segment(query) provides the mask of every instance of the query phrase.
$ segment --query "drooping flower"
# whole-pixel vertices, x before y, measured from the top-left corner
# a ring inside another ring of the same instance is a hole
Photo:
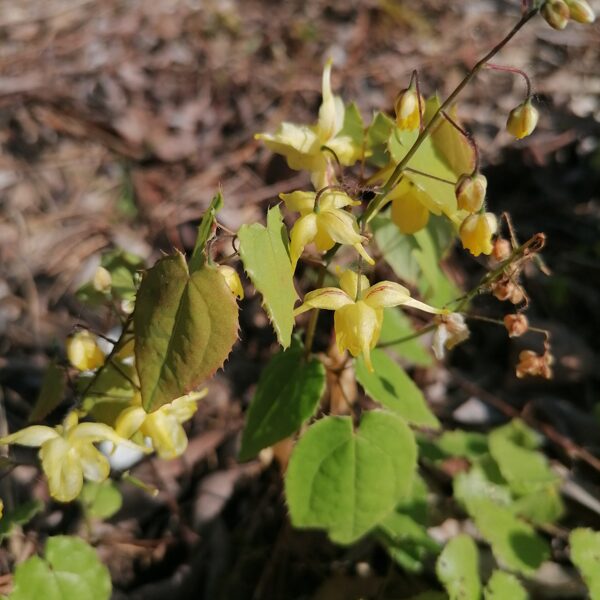
[[[86,330],[80,330],[66,340],[66,349],[69,362],[76,368],[81,371],[96,369],[105,362],[105,356],[98,345],[96,336]]]
[[[293,226],[290,235],[290,252],[293,271],[306,245],[314,242],[318,250],[324,252],[333,247],[335,243],[352,245],[370,265],[374,262],[361,245],[368,239],[359,233],[357,222],[354,216],[342,208],[361,204],[357,201],[353,201],[345,192],[333,190],[325,190],[317,200],[317,194],[313,192],[296,191],[288,194],[283,193],[279,196],[286,204],[286,208],[300,213],[300,217]]]
[[[432,347],[434,354],[439,361],[444,358],[446,348],[449,350],[469,338],[470,332],[462,314],[458,313],[451,313],[444,315],[436,316],[435,320],[437,327],[433,335],[432,343]]]
[[[396,122],[401,129],[411,131],[418,129],[422,121],[425,111],[425,101],[422,95],[419,95],[414,84],[409,87],[398,94],[395,104]]]
[[[539,119],[539,113],[532,103],[531,97],[510,111],[506,126],[508,132],[516,138],[521,139],[530,135],[534,130]]]
[[[589,3],[585,0],[566,0],[566,3],[569,9],[570,17],[575,21],[584,24],[592,24],[595,20],[595,14]]]
[[[362,354],[368,369],[374,371],[369,353],[376,345],[380,335],[383,319],[383,308],[401,306],[416,308],[425,312],[441,314],[447,311],[434,308],[411,297],[408,289],[394,282],[384,281],[370,286],[367,277],[346,269],[340,277],[340,288],[330,287],[317,289],[305,295],[303,304],[294,311],[295,316],[314,308],[334,310],[334,324],[337,345],[340,352],[347,350],[355,357]]]
[[[310,171],[312,182],[317,190],[334,183],[334,178],[330,172],[329,166],[334,157],[323,146],[327,147],[334,151],[341,164],[345,166],[352,166],[361,155],[362,149],[357,147],[350,136],[340,134],[344,122],[345,108],[341,98],[333,94],[331,87],[331,72],[332,62],[330,59],[325,66],[322,79],[322,100],[317,123],[313,125],[300,125],[287,122],[283,122],[274,134],[262,133],[255,135],[256,139],[262,140],[270,150],[284,156],[290,169]]]
[[[495,216],[491,213],[478,213],[476,214],[470,214],[463,222],[460,228],[459,233],[462,244],[464,248],[469,250],[474,256],[478,256],[482,253],[488,255],[493,251],[492,237],[495,233],[497,229],[497,221]]]
[[[479,172],[474,175],[464,175],[459,178],[455,188],[458,208],[473,213],[480,211],[484,203],[487,187],[487,179]]]
[[[563,0],[546,0],[541,9],[541,14],[548,24],[555,29],[560,30],[564,29],[567,25],[570,17],[570,10],[568,4]]]
[[[400,182],[390,193],[387,198],[391,200],[391,219],[403,234],[413,234],[425,227],[429,220],[430,212],[440,213],[439,208],[432,203],[430,196],[423,191],[419,186],[407,178],[403,178]]]
[[[206,395],[207,389],[198,392],[194,392],[178,398],[150,413],[146,412],[141,405],[141,395],[137,392],[134,398],[134,405],[123,410],[117,419],[115,426],[116,432],[124,438],[129,438],[138,432],[151,440],[154,449],[161,459],[171,459],[181,455],[187,447],[188,441],[187,436],[182,424],[192,418],[197,409],[197,402]]]
[[[100,483],[109,476],[110,468],[108,460],[93,444],[102,441],[109,441],[116,445],[122,445],[146,452],[147,450],[120,436],[108,425],[90,422],[79,423],[77,414],[74,410],[68,414],[61,425],[54,428],[43,426],[30,426],[0,439],[0,444],[17,444],[32,447],[40,447],[39,454],[43,470],[48,480],[50,494],[59,501],[67,502],[76,498],[81,491],[84,479]]]
[[[218,270],[224,278],[226,283],[233,294],[240,300],[244,298],[244,292],[242,284],[238,274],[236,270],[232,267],[228,265],[219,265],[217,268]]]

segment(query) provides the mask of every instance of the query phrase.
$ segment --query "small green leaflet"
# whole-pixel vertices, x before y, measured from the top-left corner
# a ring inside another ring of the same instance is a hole
[[[293,450],[285,480],[286,497],[292,523],[296,527],[325,529],[333,541],[342,544],[350,544],[365,534],[391,513],[400,500],[410,492],[415,472],[417,452],[413,433],[402,419],[391,413],[380,411],[369,411],[363,415],[359,428],[354,432],[351,417],[328,416],[318,421],[307,430]]]
[[[479,577],[479,559],[477,547],[472,538],[465,534],[460,534],[449,541],[440,555],[436,564],[436,573],[439,579],[443,584],[451,600],[479,600],[481,593],[481,585]]]
[[[100,483],[89,481],[85,482],[80,495],[78,499],[81,503],[87,516],[102,519],[107,519],[114,515],[121,507],[122,503],[122,494],[116,485],[110,478]]]
[[[358,381],[373,399],[402,417],[412,424],[434,428],[439,428],[440,424],[438,420],[428,407],[423,394],[401,367],[382,350],[375,349],[370,353],[375,372],[369,372],[362,357],[358,358],[356,362],[356,377]]]
[[[42,384],[38,397],[29,418],[30,423],[40,421],[52,412],[63,401],[66,384],[66,380],[65,369],[61,367],[54,362],[48,365],[43,377]]]
[[[293,343],[291,348],[285,351],[281,351],[273,357],[262,373],[253,399],[248,410],[245,429],[243,434],[239,460],[244,461],[253,458],[259,451],[296,432],[306,420],[314,414],[325,387],[325,369],[317,358],[305,359],[303,347],[300,343]]]
[[[222,275],[215,269],[207,265],[190,274],[183,255],[179,253],[162,259],[144,275],[137,297],[133,319],[135,335],[135,362],[140,382],[143,406],[149,412],[193,390],[222,366],[237,338],[238,322],[238,309],[237,304]]]
[[[189,262],[189,268],[190,272],[194,272],[206,262],[207,258],[205,250],[207,242],[214,236],[214,228],[218,211],[223,207],[223,198],[221,190],[218,190],[211,202],[207,210],[203,216],[198,228],[198,233],[194,249]]]
[[[513,515],[510,508],[501,506],[488,499],[482,498],[469,502],[467,508],[481,534],[490,544],[494,555],[498,561],[509,569],[516,571],[525,575],[533,575],[543,562],[549,555],[549,548],[547,542],[536,533],[532,526],[519,519]]]
[[[289,243],[287,231],[284,225],[279,207],[275,206],[269,210],[267,217],[267,228],[259,224],[243,225],[238,232],[238,238],[240,242],[239,252],[246,272],[263,298],[263,304],[277,335],[279,343],[286,349],[290,344],[294,322],[293,309],[298,297],[294,286],[292,269],[288,251]]]
[[[58,536],[49,538],[46,544],[45,560],[38,556],[33,556],[17,566],[14,577],[14,588],[8,600],[31,600],[35,599],[52,600],[107,600],[111,597],[112,585],[108,570],[99,560],[95,550],[81,539],[69,536]]]
[[[484,600],[528,600],[529,596],[527,592],[514,575],[495,569],[484,591]]]
[[[569,539],[571,550],[571,559],[580,572],[589,590],[591,600],[600,600],[600,533],[590,529],[578,528],[571,532]]]

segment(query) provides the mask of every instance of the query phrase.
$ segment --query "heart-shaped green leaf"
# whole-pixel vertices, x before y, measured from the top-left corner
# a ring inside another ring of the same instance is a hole
[[[422,393],[412,380],[399,365],[382,350],[375,349],[370,353],[374,371],[370,373],[361,357],[356,362],[356,377],[369,396],[387,408],[401,416],[411,424],[435,428],[439,428],[439,421],[429,408]]]
[[[268,211],[266,228],[260,224],[244,225],[237,231],[240,244],[239,252],[246,272],[263,298],[263,304],[277,335],[280,344],[286,349],[290,344],[294,321],[293,313],[294,305],[298,297],[294,286],[292,268],[288,249],[289,243],[287,231],[283,223],[279,207],[275,206]]]
[[[569,540],[571,548],[571,560],[581,573],[590,593],[591,600],[600,600],[600,533],[589,529],[579,528],[572,531]]]
[[[296,342],[291,348],[274,356],[262,373],[253,399],[248,410],[246,426],[244,430],[239,458],[243,461],[252,458],[262,449],[296,432],[305,421],[312,416],[324,391],[325,381],[325,370],[322,363],[317,358],[305,359],[303,346]]]
[[[450,540],[440,555],[436,564],[436,573],[446,589],[451,600],[479,600],[481,592],[481,585],[478,570],[479,557],[476,545],[472,538],[465,534],[461,534]]]
[[[401,418],[391,413],[380,411],[370,411],[363,415],[359,428],[354,432],[351,417],[326,417],[309,428],[293,451],[285,480],[286,497],[293,525],[297,527],[316,527],[325,529],[333,541],[343,544],[352,543],[384,519],[410,490],[415,472],[417,452],[413,433]]]
[[[484,596],[485,600],[528,600],[529,596],[527,592],[520,583],[518,579],[513,575],[499,570],[495,570],[490,578],[484,591]]]
[[[216,270],[206,265],[190,275],[183,254],[178,253],[162,259],[145,274],[138,292],[134,314],[135,350],[136,367],[140,381],[143,405],[146,410],[151,411],[192,390],[217,370],[223,364],[237,338],[238,320],[237,304],[222,275]]]
[[[54,600],[108,600],[111,594],[111,580],[108,570],[99,560],[95,550],[79,538],[68,536],[57,536],[47,539],[45,560],[35,555],[17,566],[14,578],[14,588],[8,600],[31,600],[35,599]]]

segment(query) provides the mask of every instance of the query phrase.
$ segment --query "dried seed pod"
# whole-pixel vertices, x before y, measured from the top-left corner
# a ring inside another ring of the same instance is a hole
[[[505,277],[492,284],[491,289],[493,294],[497,299],[501,301],[505,301],[509,299],[513,293],[516,286],[509,278]]]
[[[529,326],[528,320],[526,316],[521,313],[516,314],[509,314],[504,317],[504,323],[506,328],[508,332],[509,337],[518,337],[524,334],[528,330]]]
[[[508,298],[511,303],[516,305],[519,304],[525,300],[525,296],[524,292],[520,286],[513,283],[513,287],[510,294],[509,298]]]
[[[510,243],[507,239],[498,237],[493,243],[492,255],[496,260],[500,262],[508,259],[512,251],[512,247]]]
[[[519,355],[519,362],[516,368],[516,376],[519,378],[523,378],[527,376],[539,376],[548,379],[552,378],[552,371],[551,366],[554,360],[552,355],[547,350],[543,355],[539,355],[533,351],[529,350],[524,350]]]

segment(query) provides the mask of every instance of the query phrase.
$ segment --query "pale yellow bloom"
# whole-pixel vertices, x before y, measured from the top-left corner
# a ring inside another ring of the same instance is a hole
[[[395,102],[396,122],[401,129],[410,131],[418,129],[422,121],[425,110],[425,101],[422,95],[420,97],[415,88],[414,90],[412,87],[402,91],[399,95]]]
[[[555,29],[560,30],[564,29],[567,25],[570,17],[571,16],[568,4],[563,0],[546,0],[541,9],[541,14],[548,24]]]
[[[457,205],[458,209],[467,211],[473,213],[480,211],[484,203],[487,187],[487,179],[479,172],[474,175],[465,175],[461,176],[457,183],[455,188],[457,200]]]
[[[470,214],[463,222],[459,231],[460,238],[464,248],[469,250],[475,256],[482,254],[490,255],[493,249],[492,238],[497,229],[497,221],[495,216],[491,213],[479,213],[475,214]]]
[[[105,360],[105,356],[97,343],[97,338],[87,330],[80,330],[66,340],[66,349],[69,362],[76,368],[81,371],[95,369],[104,364]]]
[[[518,139],[528,136],[533,132],[537,124],[539,118],[539,114],[537,110],[533,105],[530,98],[511,111],[508,118],[506,127],[508,132]]]
[[[182,424],[192,418],[197,409],[197,401],[206,395],[207,389],[198,392],[190,393],[162,406],[153,412],[147,413],[141,405],[141,395],[137,393],[134,399],[135,405],[123,410],[117,419],[115,427],[117,433],[122,437],[129,438],[139,431],[144,436],[151,440],[153,448],[162,459],[171,459],[181,455],[187,447],[188,441],[187,436]]]
[[[592,24],[595,20],[595,14],[589,3],[585,0],[566,0],[567,5],[570,13],[570,18],[577,22],[585,24]]]
[[[374,262],[361,245],[368,239],[364,236],[360,235],[355,217],[342,208],[359,204],[361,202],[354,201],[344,192],[332,190],[327,190],[321,194],[315,206],[317,194],[310,192],[297,191],[289,194],[280,194],[280,198],[285,202],[288,209],[300,212],[300,217],[293,226],[290,235],[290,252],[293,271],[305,247],[313,241],[319,251],[324,252],[333,247],[335,243],[351,245],[370,265]]]
[[[429,195],[424,192],[419,186],[407,178],[403,178],[400,182],[390,193],[387,198],[391,201],[391,219],[403,234],[414,234],[426,226],[429,220],[430,211],[439,214],[440,210],[432,201]]]
[[[93,444],[104,440],[120,445],[124,445],[137,450],[147,451],[132,442],[119,436],[112,428],[105,424],[88,422],[78,423],[77,413],[73,411],[67,415],[62,425],[52,428],[45,426],[31,426],[0,439],[0,444],[17,444],[32,447],[40,447],[39,455],[43,470],[48,480],[50,494],[59,501],[66,502],[73,500],[80,494],[84,479],[96,482],[103,482],[108,476],[111,468],[107,459]]]
[[[345,108],[341,98],[333,94],[331,86],[331,72],[332,62],[330,59],[325,66],[322,79],[322,100],[317,123],[313,125],[300,125],[287,122],[283,122],[274,134],[264,133],[258,134],[254,137],[263,141],[269,149],[286,157],[290,169],[310,171],[313,184],[317,190],[333,183],[334,178],[329,167],[334,157],[322,147],[327,146],[334,151],[343,166],[352,166],[360,156],[363,149],[356,147],[349,136],[339,134],[344,122]]]
[[[315,290],[305,295],[303,304],[294,311],[295,316],[314,308],[334,310],[334,324],[339,352],[347,350],[354,356],[363,355],[367,369],[374,371],[369,354],[376,345],[380,335],[383,318],[383,308],[401,306],[416,308],[425,312],[441,314],[447,312],[430,306],[411,297],[408,289],[394,282],[384,281],[370,286],[367,278],[363,275],[358,276],[355,272],[347,270],[340,277],[340,288],[328,287]]]
[[[101,266],[98,266],[93,277],[92,284],[95,290],[104,293],[110,292],[112,284],[112,277],[110,272],[105,268]]]
[[[233,267],[226,265],[218,265],[218,270],[224,278],[226,283],[233,294],[240,300],[244,298],[244,292],[243,287],[241,281],[237,272]]]

